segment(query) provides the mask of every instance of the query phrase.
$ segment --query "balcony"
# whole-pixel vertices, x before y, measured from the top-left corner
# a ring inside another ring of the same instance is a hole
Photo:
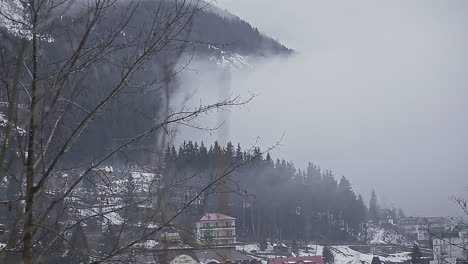
[[[219,236],[213,237],[211,238],[215,240],[218,239],[233,239],[237,237],[234,235],[230,236],[224,235],[226,236]]]
[[[208,227],[200,227],[201,230],[206,230],[221,229],[235,229],[235,226],[210,226]]]
[[[211,239],[216,239],[220,238],[218,239],[231,238],[236,238],[236,234],[228,235],[229,234],[221,235],[214,236],[212,235],[206,235],[202,234],[201,238],[204,239],[210,238]]]

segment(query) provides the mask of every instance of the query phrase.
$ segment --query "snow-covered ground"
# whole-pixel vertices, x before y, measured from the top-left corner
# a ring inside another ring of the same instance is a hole
[[[17,0],[0,0],[0,9],[1,13],[0,18],[0,28],[5,29],[11,34],[20,37],[28,39],[32,39],[32,27],[29,21],[30,16],[28,14],[27,7],[23,3],[23,1]],[[50,43],[54,41],[49,35],[38,35],[39,39]]]
[[[259,244],[244,244],[242,245],[236,245],[236,250],[244,252],[251,253],[255,251],[257,251],[258,252],[260,248],[259,249]]]
[[[330,246],[331,251],[334,253],[335,259],[335,264],[367,264],[371,263],[374,256],[378,256],[382,262],[391,263],[402,263],[406,261],[410,258],[410,252],[401,252],[385,255],[379,255],[367,254],[351,249],[350,246]],[[269,243],[269,248],[265,251],[260,251],[258,244],[246,244],[236,246],[236,250],[243,251],[248,253],[252,253],[256,252],[261,254],[261,257],[274,257],[274,254],[271,254],[273,249]],[[323,245],[310,244],[307,249],[300,249],[297,257],[308,256],[322,255],[323,249]]]
[[[135,246],[144,248],[148,249],[151,249],[157,246],[158,245],[158,241],[154,240],[150,240],[152,239],[148,240],[139,243]]]
[[[411,241],[409,241],[401,234],[397,232],[390,226],[385,227],[374,225],[369,225],[367,229],[367,239],[370,244],[379,245],[389,244],[398,245],[412,245]]]
[[[0,112],[0,127],[4,127],[8,124],[8,120],[7,119],[2,112],[1,114]],[[22,135],[22,136],[26,134],[26,130],[25,130],[22,128],[17,126],[16,129],[16,131],[14,127],[12,127],[12,132],[16,132],[20,135]]]
[[[347,246],[334,246],[330,247],[333,252],[335,256],[335,263],[338,264],[371,263],[372,259],[375,255],[371,254],[365,254],[352,249]],[[409,256],[410,252],[400,252],[402,253],[397,253],[386,256],[381,256],[377,255],[382,262],[395,263],[399,263],[407,261],[410,257]]]
[[[0,27],[4,28],[9,32],[17,36],[29,38],[31,33],[24,29],[23,24],[28,24],[26,19],[23,15],[23,8],[21,2],[18,0],[11,0],[9,1],[0,1],[0,9],[2,13],[0,16]]]
[[[384,238],[385,230],[383,229],[379,229],[378,231],[377,229],[375,233],[374,231],[374,234],[372,238],[369,242],[369,243],[374,244],[385,244]]]
[[[209,61],[216,64],[218,68],[225,69],[232,69],[236,70],[245,69],[251,67],[248,61],[248,57],[241,55],[237,53],[225,51],[213,45],[208,45],[208,48],[213,51],[213,56],[209,57]]]

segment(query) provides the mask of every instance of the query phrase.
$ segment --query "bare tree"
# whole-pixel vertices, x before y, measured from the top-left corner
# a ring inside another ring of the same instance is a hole
[[[467,241],[468,235],[468,226],[465,219],[461,218],[451,217],[452,226],[450,229],[440,233],[433,232],[428,225],[426,229],[432,240],[436,239],[436,244],[434,244],[432,252],[434,255],[434,260],[438,263],[453,263],[453,261],[464,263],[468,262],[468,245]],[[468,216],[468,201],[466,198],[458,196],[452,196],[450,199],[459,206],[464,217]]]
[[[1,45],[0,78],[2,130],[0,153],[0,187],[17,184],[19,193],[1,201],[2,205],[7,206],[12,217],[6,222],[5,245],[0,251],[1,261],[7,263],[19,253],[21,261],[26,264],[47,262],[46,257],[58,242],[65,244],[67,249],[60,257],[75,257],[74,252],[94,263],[110,261],[123,256],[130,257],[132,250],[165,227],[170,226],[181,212],[199,198],[203,193],[224,180],[240,163],[218,172],[217,177],[203,188],[178,212],[165,211],[164,194],[171,188],[183,184],[193,175],[165,185],[161,185],[161,169],[164,165],[163,149],[175,124],[187,125],[201,114],[246,104],[251,98],[231,97],[216,103],[192,108],[183,106],[176,109],[171,104],[171,81],[185,66],[178,66],[183,53],[195,42],[189,39],[192,20],[206,5],[198,0],[142,1],[91,0],[13,0],[8,3],[10,9],[0,9],[0,16],[16,29],[11,33],[3,33]],[[93,126],[102,121],[101,117],[110,109],[120,106],[122,97],[131,94],[147,95],[156,91],[161,100],[155,115],[149,117],[147,127],[103,150],[89,161],[89,157],[83,157],[82,162],[75,162],[73,166],[65,162]],[[138,173],[126,170],[103,169],[103,165],[111,158],[148,138],[152,139],[153,160],[150,166]],[[89,249],[87,244],[78,245],[84,223],[89,229],[93,221],[109,222],[114,229],[108,232],[114,236],[107,250]],[[155,74],[154,65],[160,65],[160,74]]]

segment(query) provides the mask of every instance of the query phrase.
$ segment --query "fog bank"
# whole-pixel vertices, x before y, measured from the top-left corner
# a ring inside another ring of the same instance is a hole
[[[468,97],[468,53],[466,49],[468,42],[468,33],[465,28],[468,23],[468,5],[461,1],[445,2],[422,1],[381,3],[365,2],[345,2],[335,3],[300,0],[276,6],[269,1],[224,0],[217,3],[257,26],[263,31],[296,49],[298,54],[289,58],[273,58],[267,62],[251,59],[251,68],[244,70],[234,70],[229,73],[214,71],[203,62],[196,62],[190,67],[198,71],[185,74],[185,84],[196,92],[192,98],[193,102],[214,100],[239,93],[245,97],[251,92],[259,95],[247,107],[208,117],[213,125],[225,122],[225,126],[213,135],[197,132],[192,129],[184,129],[178,139],[203,139],[209,142],[216,139],[229,140],[247,146],[260,139],[258,144],[263,147],[271,146],[284,135],[281,145],[273,151],[272,156],[294,161],[297,167],[303,169],[310,160],[325,169],[332,169],[337,176],[344,175],[350,179],[355,190],[368,197],[372,188],[376,189],[382,206],[402,207],[409,215],[460,215],[461,211],[448,199],[452,195],[466,194],[468,183],[468,121],[466,101]]]

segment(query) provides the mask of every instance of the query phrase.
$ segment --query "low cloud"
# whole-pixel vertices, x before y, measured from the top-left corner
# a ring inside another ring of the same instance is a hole
[[[277,26],[280,33],[290,29],[289,35],[297,34],[287,40],[300,52],[290,58],[272,58],[268,61],[251,59],[252,68],[242,71],[232,71],[227,79],[223,72],[207,70],[204,63],[198,62],[191,66],[199,74],[186,78],[185,85],[197,91],[192,101],[216,100],[228,94],[238,94],[246,96],[251,92],[259,95],[249,105],[226,114],[211,116],[211,124],[218,124],[227,120],[226,128],[217,134],[209,135],[184,130],[180,139],[203,139],[209,142],[219,138],[248,145],[260,138],[260,146],[266,147],[276,142],[284,134],[282,145],[273,152],[274,156],[294,161],[298,168],[304,168],[309,160],[349,178],[357,191],[367,196],[375,187],[383,205],[401,207],[410,214],[423,215],[458,215],[461,211],[448,199],[452,195],[466,194],[468,149],[468,119],[466,103],[468,96],[468,53],[466,49],[468,42],[466,5],[458,2],[446,5],[390,4],[383,6],[367,3],[361,10],[354,4],[343,5],[307,4],[303,1],[297,1],[298,5],[308,5],[297,9],[309,11],[310,19],[299,17],[304,11],[298,11],[298,18],[284,19],[284,26]],[[290,24],[298,19],[304,19],[306,23],[298,30]],[[272,14],[289,14],[288,7],[284,12],[273,7]],[[251,24],[261,26],[265,19],[259,18]]]

